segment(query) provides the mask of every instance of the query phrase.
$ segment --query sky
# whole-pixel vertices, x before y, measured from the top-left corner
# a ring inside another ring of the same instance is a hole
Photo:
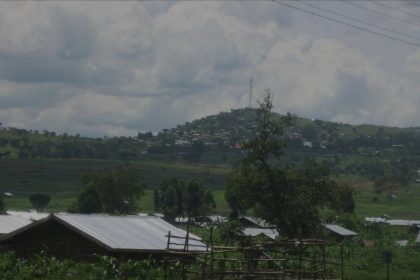
[[[249,78],[253,79],[252,107],[256,107],[266,88],[272,89],[275,112],[282,113],[290,112],[304,117],[354,124],[366,123],[399,127],[420,126],[420,4],[413,1],[354,1],[359,7],[340,1],[318,1],[307,2],[313,6],[300,2],[285,2],[302,10],[295,9],[270,1],[101,1],[0,1],[0,121],[3,127],[15,127],[36,130],[44,130],[95,137],[110,136],[134,136],[140,131],[158,131],[202,117],[249,106]],[[400,42],[303,12],[302,9],[343,21],[410,42],[414,44]],[[356,22],[338,16],[337,13],[360,20]],[[337,14],[326,13],[329,9]]]

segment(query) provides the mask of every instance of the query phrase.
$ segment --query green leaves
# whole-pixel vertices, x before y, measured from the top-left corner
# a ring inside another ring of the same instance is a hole
[[[280,165],[278,160],[284,146],[283,141],[283,128],[293,122],[293,117],[289,114],[279,123],[275,123],[271,118],[271,92],[266,90],[266,96],[260,105],[259,122],[254,138],[247,142],[244,146],[247,154],[241,162],[240,167],[233,172],[227,184],[226,199],[233,212],[243,212],[249,209],[254,209],[258,215],[277,226],[282,234],[291,237],[306,237],[314,235],[320,223],[318,208],[330,205],[336,193],[334,189],[338,186],[329,178],[329,172],[326,166],[310,161],[298,168],[293,168]]]
[[[84,188],[79,195],[77,205],[78,211],[82,213],[98,213],[123,214],[134,213],[137,209],[137,204],[144,192],[143,186],[139,183],[137,174],[134,170],[127,168],[122,168],[114,170],[104,171],[88,174],[85,178]]]
[[[175,217],[180,216],[195,217],[207,215],[212,210],[216,208],[216,205],[212,193],[204,188],[199,182],[192,180],[185,184],[182,180],[175,178],[170,179],[165,179],[162,183],[158,191],[154,193],[155,199],[155,205],[160,206],[156,210],[162,210],[165,217],[168,221],[174,221]]]

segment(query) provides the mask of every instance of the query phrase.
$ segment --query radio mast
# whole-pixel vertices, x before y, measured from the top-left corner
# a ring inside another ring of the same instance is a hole
[[[252,92],[254,86],[253,83],[253,79],[252,76],[249,80],[249,104],[248,108],[251,108]]]

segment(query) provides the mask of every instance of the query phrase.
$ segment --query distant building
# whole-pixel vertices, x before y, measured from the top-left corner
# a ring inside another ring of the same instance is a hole
[[[417,246],[420,246],[420,230],[416,238],[415,243]]]
[[[238,218],[243,227],[258,228],[274,228],[274,226],[270,224],[266,221],[263,219],[256,217],[246,216],[242,216]]]
[[[267,237],[270,239],[275,240],[279,235],[278,231],[276,229],[266,228],[245,228],[241,230],[241,231],[244,236],[256,237],[260,236]]]
[[[220,215],[208,215],[210,216],[199,217],[195,219],[196,224],[200,226],[205,227],[215,226],[219,225],[228,221],[228,218]]]
[[[345,238],[351,238],[358,234],[355,232],[350,230],[335,224],[325,224],[324,227],[337,239],[342,240]]]
[[[152,257],[160,258],[167,253],[168,237],[169,231],[171,236],[186,237],[186,232],[172,225],[157,217],[135,215],[129,216],[90,215],[74,214],[51,214],[45,218],[28,224],[0,237],[0,245],[1,249],[14,250],[19,257],[30,257],[44,250],[49,255],[59,258],[68,258],[78,260],[95,260],[95,254],[113,256],[122,260],[130,258],[139,259]],[[199,237],[190,233],[190,250],[205,250],[205,244],[201,242]],[[184,245],[171,245],[169,249],[182,249]]]
[[[395,243],[396,246],[399,247],[406,247],[408,243],[408,240],[396,240]]]

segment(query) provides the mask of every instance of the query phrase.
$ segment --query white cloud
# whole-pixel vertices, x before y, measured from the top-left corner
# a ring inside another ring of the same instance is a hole
[[[276,110],[283,112],[287,110],[304,116],[344,122],[398,125],[415,125],[418,118],[420,53],[413,48],[402,47],[398,57],[406,61],[395,66],[403,71],[394,71],[389,65],[383,39],[370,38],[366,46],[366,35],[360,32],[339,34],[340,28],[291,11],[269,2],[245,2],[0,2],[0,120],[4,125],[35,129],[44,129],[88,135],[134,135],[140,130],[157,130],[207,115],[248,105],[248,79],[252,76],[256,84],[254,95],[258,97],[264,88],[271,88],[275,95]],[[398,49],[398,43],[390,42],[391,48]]]

